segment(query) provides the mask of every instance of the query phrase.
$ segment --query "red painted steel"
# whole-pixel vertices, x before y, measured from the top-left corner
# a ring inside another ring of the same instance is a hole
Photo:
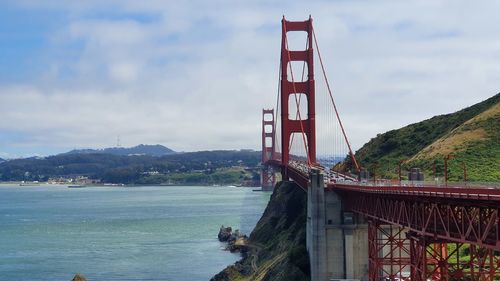
[[[309,180],[309,175],[305,175],[299,170],[290,165],[286,165],[284,168],[285,171],[288,176],[293,179],[295,183],[305,191],[307,191]]]
[[[282,171],[282,172],[287,174],[291,178],[293,179],[295,183],[305,191],[307,191],[309,180],[309,175],[304,174],[303,172],[290,165],[282,165],[281,161],[279,160],[273,159],[275,160],[270,160],[266,163],[271,166]]]
[[[272,166],[268,164],[268,161],[276,158],[275,133],[275,126],[274,109],[263,109],[262,114],[262,161],[261,182],[261,186],[266,189],[270,189],[274,187],[276,183],[276,177],[275,172]],[[267,141],[265,141],[269,139],[270,141],[270,146]],[[266,131],[266,127],[271,129]],[[271,118],[266,118],[267,115]]]
[[[388,195],[388,196],[393,195],[410,197],[439,198],[446,200],[451,199],[474,200],[481,200],[492,204],[498,206],[500,199],[500,188],[486,187],[454,187],[450,185],[448,187],[440,186],[433,186],[429,185],[423,186],[376,186],[378,185],[373,186],[360,184],[352,184],[330,183],[326,187],[333,190],[341,190],[357,192],[361,192],[364,194],[377,194],[381,196]]]
[[[404,193],[404,188],[399,186],[400,192],[395,190],[391,192],[372,192],[364,188],[341,185],[337,185],[332,189],[341,194],[345,209],[361,214],[366,217],[397,226],[406,228],[422,236],[437,238],[452,242],[469,243],[498,251],[500,251],[500,232],[499,213],[500,205],[497,197],[493,197],[492,193],[499,193],[496,189],[492,190],[474,189],[474,194],[468,194],[465,188],[461,191],[457,190],[451,191],[445,189],[441,192],[435,191],[435,188],[427,188],[433,191],[425,191],[425,187],[420,193],[411,191]]]
[[[492,281],[500,279],[500,253],[490,249],[472,244],[448,242],[444,240],[420,235],[405,228],[384,224],[378,220],[369,220],[368,224],[369,254],[369,280],[378,281],[428,281],[433,280],[454,281],[463,280]]]
[[[315,94],[312,37],[312,19],[304,21],[288,21],[283,17],[282,24],[281,64],[281,129],[282,163],[288,163],[290,154],[290,140],[292,133],[302,133],[306,135],[307,151],[309,163],[316,163],[316,145],[315,122]],[[307,102],[308,114],[307,119],[293,120],[289,119],[289,96],[296,94],[304,94],[307,98]],[[303,31],[307,33],[308,46],[306,50],[298,51],[294,50],[292,51],[287,49],[287,32]],[[303,82],[288,81],[288,67],[291,67],[290,61],[303,61],[307,63],[308,75],[307,80]],[[283,178],[288,180],[287,170],[283,170]]]
[[[271,190],[275,186],[277,181],[276,178],[276,173],[271,165],[263,165],[261,171],[261,187],[266,190]]]
[[[385,281],[394,280],[410,280],[411,265],[410,260],[410,242],[406,237],[406,232],[402,228],[381,224],[381,222],[376,220],[371,220],[368,222],[369,260],[369,280]]]
[[[408,232],[408,240],[410,241],[411,263],[411,280],[420,281],[436,280],[455,281],[489,281],[500,280],[500,253],[493,251],[495,250],[467,243],[452,243],[445,241],[419,235],[415,233]]]

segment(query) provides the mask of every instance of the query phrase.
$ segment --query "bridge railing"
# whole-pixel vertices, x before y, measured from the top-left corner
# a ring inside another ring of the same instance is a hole
[[[374,189],[383,187],[390,188],[390,190],[406,190],[410,188],[443,189],[443,188],[449,190],[458,189],[479,190],[491,190],[500,191],[500,183],[482,182],[444,182],[443,180],[429,181],[413,181],[383,180],[383,179],[374,181],[370,180],[363,180],[359,181],[355,178],[326,168],[320,165],[309,166],[307,162],[295,160],[290,160],[287,165],[292,168],[297,175],[302,175],[299,180],[304,181],[303,177],[307,178],[311,172],[311,168],[319,169],[324,175],[325,186],[330,187],[336,185],[342,185],[355,187],[374,188]],[[277,165],[281,163],[278,161],[269,161]]]
[[[500,183],[484,182],[454,182],[434,181],[411,181],[403,180],[405,181],[391,180],[381,180],[371,181],[364,180],[356,182],[350,181],[345,181],[341,184],[347,184],[359,186],[370,186],[379,187],[383,186],[390,187],[436,187],[459,188],[463,188],[500,189]]]
[[[410,196],[414,199],[428,197],[432,197],[440,199],[449,198],[473,200],[485,200],[497,205],[500,200],[500,188],[481,188],[477,187],[473,188],[457,187],[449,187],[424,186],[416,187],[386,186],[380,186],[360,185],[336,183],[337,184],[330,184],[325,188],[342,191],[359,192],[367,194],[375,194],[398,195]]]

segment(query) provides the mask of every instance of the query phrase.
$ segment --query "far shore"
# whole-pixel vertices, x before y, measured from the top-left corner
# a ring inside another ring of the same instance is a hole
[[[163,187],[176,186],[190,186],[213,187],[233,187],[256,188],[260,188],[256,186],[246,186],[231,184],[90,184],[68,183],[60,183],[38,182],[28,182],[14,181],[12,182],[0,182],[0,186],[19,186],[23,187],[21,184],[25,185],[24,187],[33,187],[40,186],[46,187],[48,186],[61,187],[65,187],[75,185],[80,185],[86,187],[132,187],[153,186],[159,186]]]

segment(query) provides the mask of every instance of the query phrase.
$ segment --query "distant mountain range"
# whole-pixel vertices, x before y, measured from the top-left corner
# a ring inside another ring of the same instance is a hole
[[[126,148],[122,147],[118,147],[99,149],[79,149],[73,150],[62,154],[108,154],[124,156],[133,155],[143,155],[154,156],[158,157],[172,154],[176,153],[176,152],[164,146],[160,145],[147,145],[141,144],[134,147]]]
[[[0,163],[3,162],[5,162],[5,160],[1,158],[0,159]]]

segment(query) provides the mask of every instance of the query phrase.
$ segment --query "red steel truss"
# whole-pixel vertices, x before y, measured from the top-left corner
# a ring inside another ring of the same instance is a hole
[[[408,235],[411,247],[411,280],[418,281],[436,280],[455,281],[489,281],[500,280],[500,252],[473,244],[465,243],[451,243],[444,241],[440,241],[410,232]]]
[[[393,225],[382,225],[379,221],[371,220],[368,225],[369,259],[369,280],[379,281],[398,280],[409,280],[411,270],[410,267],[410,242],[406,237],[404,229],[392,226]]]
[[[370,280],[380,281],[399,280],[423,281],[438,280],[453,281],[462,280],[487,281],[500,280],[500,228],[499,223],[500,190],[480,189],[466,193],[456,188],[451,190],[444,188],[438,193],[430,187],[410,188],[402,193],[403,187],[399,187],[397,192],[388,188],[347,185],[339,185],[328,187],[337,191],[342,197],[344,210],[359,213],[368,218],[369,260],[369,272]]]
[[[500,252],[473,244],[448,242],[430,237],[420,235],[407,229],[384,224],[377,220],[370,220],[368,225],[369,253],[369,280],[374,281],[449,281],[489,281],[500,280]]]
[[[406,228],[420,235],[457,243],[469,243],[495,250],[500,252],[500,225],[499,221],[500,197],[492,196],[495,194],[500,195],[500,189],[489,190],[477,189],[476,193],[488,192],[491,194],[476,194],[466,193],[465,189],[455,188],[456,196],[447,192],[447,188],[441,188],[441,193],[430,192],[425,196],[424,191],[431,188],[421,187],[421,194],[413,193],[402,194],[401,192],[380,192],[380,188],[372,187],[337,185],[332,188],[343,195],[343,201],[346,209],[362,214],[369,218],[400,227]],[[399,190],[404,190],[404,187],[398,187]]]
[[[271,189],[275,186],[276,182],[276,176],[275,172],[273,168],[268,161],[276,158],[275,133],[275,128],[274,109],[263,109],[262,114],[262,159],[261,184],[262,188],[267,189]]]

